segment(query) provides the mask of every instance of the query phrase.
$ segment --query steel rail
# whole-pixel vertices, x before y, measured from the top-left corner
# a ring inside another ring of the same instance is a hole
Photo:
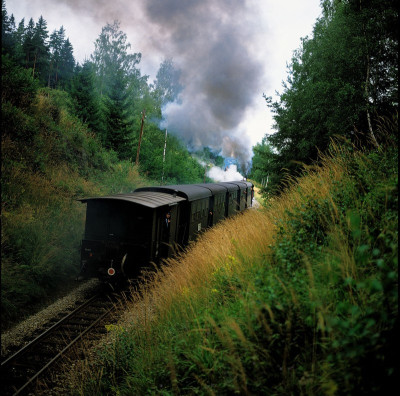
[[[99,298],[99,295],[95,295],[87,301],[81,305],[73,311],[61,319],[56,323],[45,331],[14,354],[5,360],[1,364],[1,368],[7,367],[12,361],[21,356],[25,353],[31,348],[42,340],[58,327],[59,327],[72,316],[79,312],[79,311],[83,309],[97,298]]]
[[[104,313],[82,332],[72,341],[60,352],[49,362],[33,376],[20,388],[12,395],[14,396],[18,395],[24,390],[36,379],[44,372],[50,367],[70,348],[90,330],[99,322],[113,310],[113,308],[111,308]]]

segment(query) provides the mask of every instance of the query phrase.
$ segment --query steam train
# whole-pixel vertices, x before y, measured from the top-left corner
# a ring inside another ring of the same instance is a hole
[[[202,231],[224,219],[251,206],[254,194],[254,185],[246,181],[233,181],[229,182],[137,188],[133,193],[81,199],[79,201],[87,204],[85,231],[81,246],[81,271],[78,278],[98,278],[102,281],[111,284],[138,277],[142,269],[152,263],[158,264],[161,260],[173,255],[177,248],[185,247],[191,240],[195,240]]]

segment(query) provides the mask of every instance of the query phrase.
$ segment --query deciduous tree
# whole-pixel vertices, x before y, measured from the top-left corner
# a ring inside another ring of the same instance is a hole
[[[374,133],[377,116],[393,113],[396,109],[398,102],[397,50],[398,48],[397,23],[398,12],[393,1],[331,1],[327,0],[322,2],[323,14],[315,24],[312,37],[303,39],[300,47],[294,54],[289,69],[288,78],[277,101],[273,101],[271,97],[266,98],[268,103],[274,114],[276,132],[267,139],[277,150],[273,163],[276,182],[280,181],[285,173],[296,174],[301,167],[301,163],[309,163],[317,159],[319,150],[323,151],[327,149],[333,136],[340,135],[363,144],[379,144]]]
[[[157,73],[156,78],[152,85],[152,89],[160,107],[165,106],[168,102],[172,102],[178,99],[178,95],[179,95],[183,88],[180,82],[181,71],[176,68],[174,64],[172,59],[165,59],[160,65],[159,69]]]

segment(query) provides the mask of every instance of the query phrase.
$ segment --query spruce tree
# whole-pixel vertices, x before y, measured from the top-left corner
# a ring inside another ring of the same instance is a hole
[[[13,14],[9,18],[7,11],[3,2],[2,3],[2,34],[1,39],[2,37],[2,54],[9,54],[12,56],[14,55],[15,37],[14,38],[15,26],[15,22]]]
[[[14,50],[14,57],[16,61],[19,65],[23,65],[24,63],[24,59],[23,40],[25,32],[25,22],[24,18],[23,18],[18,25],[18,27],[15,32],[14,35],[15,39],[14,41],[15,45]]]
[[[41,15],[34,29],[34,33],[32,39],[33,58],[32,60],[33,75],[38,77],[40,81],[44,84],[46,83],[49,63],[49,47],[47,42],[48,38],[47,23]]]
[[[24,33],[22,46],[24,55],[24,66],[27,68],[31,68],[33,64],[34,54],[34,47],[33,40],[35,25],[32,17],[30,19]]]
[[[104,120],[105,130],[103,136],[103,141],[106,147],[115,150],[122,159],[132,158],[133,152],[133,137],[134,127],[132,123],[132,114],[135,110],[135,101],[141,95],[140,90],[143,86],[143,82],[140,76],[140,72],[136,67],[141,58],[141,53],[128,53],[131,44],[127,43],[127,38],[126,34],[119,30],[119,22],[116,21],[112,24],[108,24],[102,28],[102,31],[95,43],[95,50],[91,57],[96,69],[96,85],[104,107]]]
[[[124,81],[124,77],[121,70],[120,75],[116,75],[109,87],[109,94],[103,96],[104,110],[105,134],[105,138],[104,143],[107,149],[111,149],[118,153],[119,158],[124,159],[132,158],[132,141],[131,130],[126,113],[127,109],[127,93]]]
[[[13,24],[14,18],[12,14],[10,18],[9,17],[4,3],[2,1],[1,8],[1,42],[2,54],[8,54],[12,55],[14,47],[13,31],[15,29],[15,22],[14,25],[14,29],[13,28]]]
[[[69,89],[71,84],[71,80],[74,73],[75,61],[73,54],[73,48],[68,38],[62,44],[60,55],[60,86],[65,89]]]
[[[71,89],[70,93],[73,99],[76,114],[82,121],[88,125],[88,127],[100,137],[102,137],[103,127],[101,118],[102,116],[100,108],[100,99],[95,87],[95,71],[93,63],[87,60],[81,66],[79,65],[75,68],[75,72],[71,82]]]
[[[50,60],[50,64],[48,82],[48,86],[54,88],[58,87],[59,84],[60,74],[61,54],[63,45],[65,38],[65,30],[62,25],[59,30],[54,30],[50,36],[50,40],[49,42],[51,55]]]

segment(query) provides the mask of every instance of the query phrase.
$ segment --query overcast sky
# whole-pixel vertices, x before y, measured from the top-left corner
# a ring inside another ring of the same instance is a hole
[[[133,52],[140,52],[143,58],[139,66],[142,74],[150,75],[150,81],[154,80],[158,68],[163,59],[172,57],[176,65],[182,69],[182,82],[185,87],[179,104],[172,104],[165,111],[167,129],[181,136],[192,146],[208,145],[215,148],[223,148],[225,156],[233,155],[243,159],[250,159],[251,147],[260,142],[264,135],[272,132],[272,116],[262,95],[273,96],[276,90],[282,92],[282,80],[286,80],[287,73],[286,64],[290,62],[293,51],[300,46],[300,38],[311,35],[313,26],[321,12],[318,0],[93,0],[6,0],[6,7],[9,14],[13,13],[17,23],[24,17],[26,25],[31,16],[36,23],[41,14],[47,22],[49,33],[63,25],[74,49],[74,56],[79,63],[90,56],[94,49],[94,42],[106,24],[119,19],[121,30],[127,34]]]

